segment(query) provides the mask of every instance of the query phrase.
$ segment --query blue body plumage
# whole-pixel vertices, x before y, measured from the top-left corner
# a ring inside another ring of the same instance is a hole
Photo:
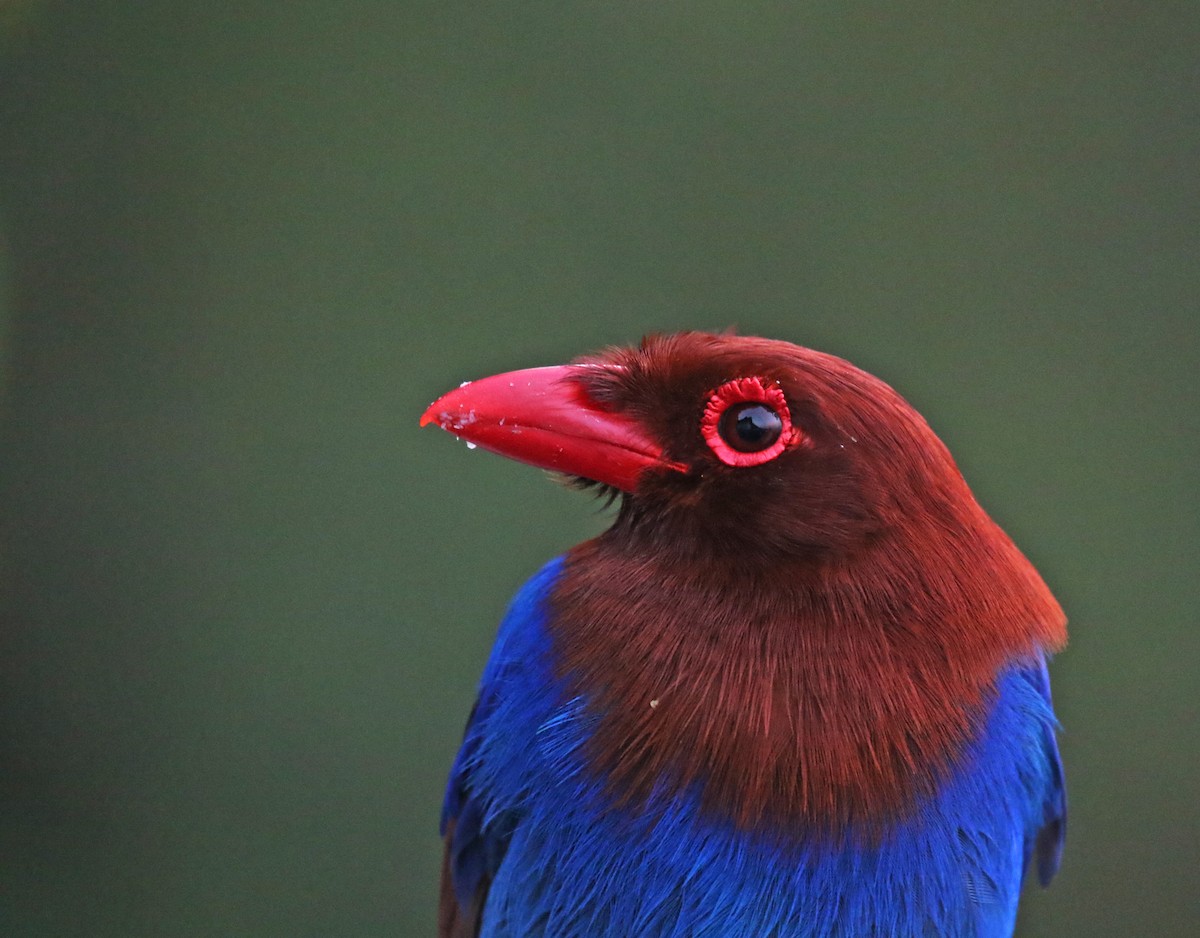
[[[947,936],[995,938],[1012,934],[1023,872],[1036,851],[1043,883],[1055,873],[1062,840],[1065,798],[1044,663],[1014,664],[998,676],[996,696],[980,737],[972,742],[941,791],[877,845],[829,849],[820,840],[785,847],[702,817],[695,796],[664,797],[658,809],[633,818],[614,810],[601,781],[589,773],[583,749],[590,731],[585,701],[568,699],[553,670],[544,603],[563,567],[556,559],[522,588],[502,623],[446,794],[442,826],[455,825],[449,860],[458,900],[466,908],[488,882],[480,938],[631,938],[735,938],[845,936]],[[1037,852],[1034,845],[1041,830],[1050,831]]]

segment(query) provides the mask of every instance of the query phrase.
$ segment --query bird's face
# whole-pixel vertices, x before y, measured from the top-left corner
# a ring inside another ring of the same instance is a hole
[[[675,542],[700,551],[756,560],[756,555],[837,555],[854,551],[894,523],[911,523],[913,513],[931,511],[927,496],[957,474],[945,451],[918,415],[885,384],[839,359],[776,340],[687,333],[646,339],[639,347],[611,349],[567,365],[506,373],[466,384],[432,403],[422,419],[494,452],[625,493],[620,525],[631,533],[672,531]]]

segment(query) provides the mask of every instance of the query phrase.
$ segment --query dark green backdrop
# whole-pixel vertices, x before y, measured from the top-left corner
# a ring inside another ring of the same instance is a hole
[[[4,3],[0,8],[0,228],[3,328],[0,644],[0,932],[24,936],[420,936],[431,931],[441,787],[497,618],[513,588],[545,559],[605,524],[595,505],[541,476],[415,426],[424,404],[464,378],[552,361],[654,329],[736,326],[842,354],[898,385],[946,439],[980,498],[1038,564],[1072,616],[1073,644],[1054,667],[1073,808],[1064,870],[1050,892],[1029,891],[1023,936],[1184,936],[1200,929],[1200,642],[1196,628],[1200,183],[1197,7],[1193,4],[554,2],[492,4],[353,2]]]

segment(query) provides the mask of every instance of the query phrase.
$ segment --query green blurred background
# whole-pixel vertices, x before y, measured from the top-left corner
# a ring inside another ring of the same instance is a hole
[[[1193,3],[932,4],[593,2],[22,2],[0,0],[0,520],[0,933],[24,936],[419,936],[432,932],[441,789],[497,619],[514,587],[546,558],[602,528],[604,512],[535,471],[464,447],[415,423],[426,402],[467,377],[562,359],[651,330],[735,326],[840,353],[900,387],[946,439],[981,500],[1038,564],[1073,619],[1073,643],[1054,668],[1073,807],[1064,871],[1050,891],[1028,891],[1022,936],[1200,935],[1200,661],[1197,512],[1200,327],[1200,9]]]

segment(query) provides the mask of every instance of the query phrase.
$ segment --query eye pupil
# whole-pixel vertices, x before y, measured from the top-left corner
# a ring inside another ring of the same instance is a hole
[[[753,402],[748,402],[728,408],[721,416],[720,425],[720,435],[730,447],[740,452],[757,452],[768,448],[777,441],[783,430],[783,421],[775,410],[765,404]]]

